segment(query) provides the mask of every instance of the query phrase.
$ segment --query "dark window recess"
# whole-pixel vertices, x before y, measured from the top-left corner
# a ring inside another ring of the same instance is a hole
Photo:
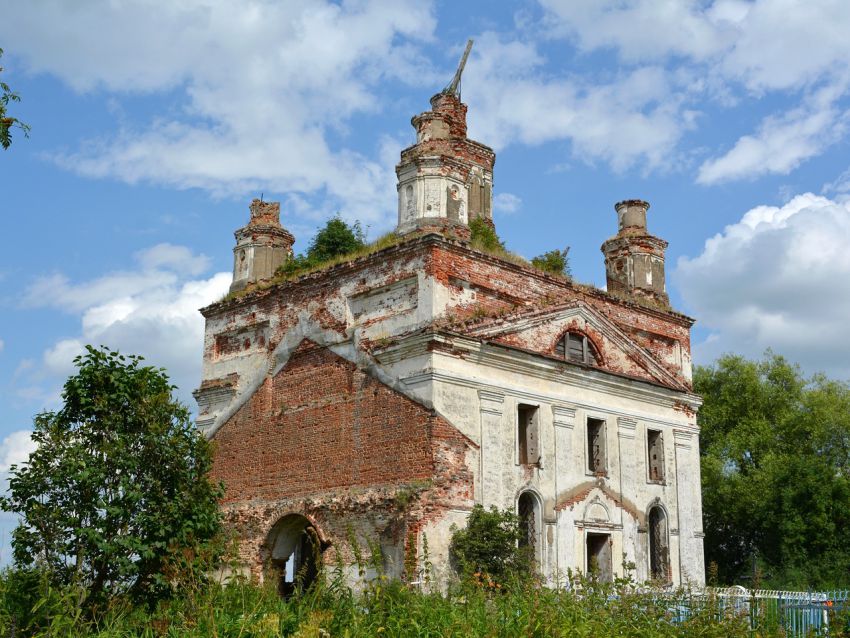
[[[662,432],[654,430],[647,430],[647,440],[649,480],[654,481],[664,481],[664,466],[663,443]]]
[[[538,410],[537,406],[519,405],[517,412],[517,422],[518,426],[517,431],[519,451],[519,463],[523,465],[539,465],[540,455],[539,429],[538,422]]]
[[[592,418],[588,418],[587,424],[588,464],[588,468],[592,473],[600,474],[606,472],[605,420]]]
[[[649,517],[650,572],[652,580],[668,583],[671,579],[668,541],[667,518],[663,508],[656,506],[650,510]]]
[[[521,536],[519,542],[519,547],[528,547],[532,557],[536,556],[537,532],[537,504],[533,495],[525,491],[520,497],[518,503],[518,515],[520,523]]]
[[[570,361],[594,365],[598,365],[598,355],[592,343],[586,336],[579,333],[569,332],[563,336],[556,346],[555,354]]]

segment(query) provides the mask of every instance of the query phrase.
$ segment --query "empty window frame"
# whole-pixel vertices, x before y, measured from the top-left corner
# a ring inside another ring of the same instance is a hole
[[[517,431],[518,453],[518,463],[522,465],[539,466],[541,454],[539,432],[538,406],[520,404],[517,408]]]
[[[530,557],[536,562],[538,560],[539,544],[538,540],[539,536],[538,530],[539,526],[539,508],[538,501],[532,493],[528,492],[523,492],[518,499],[517,508],[521,534],[518,542],[519,548],[528,548]]]
[[[589,417],[587,420],[587,457],[588,469],[591,473],[598,474],[605,474],[607,470],[606,459],[606,434],[605,421],[601,419]]]
[[[666,583],[671,581],[667,517],[662,507],[656,505],[649,510],[648,525],[650,569],[650,576],[652,580]]]
[[[598,365],[598,356],[593,344],[585,335],[574,332],[567,332],[559,341],[557,345],[555,354],[570,361],[592,365]]]
[[[647,448],[648,470],[648,480],[652,482],[664,482],[664,451],[662,431],[647,429]]]

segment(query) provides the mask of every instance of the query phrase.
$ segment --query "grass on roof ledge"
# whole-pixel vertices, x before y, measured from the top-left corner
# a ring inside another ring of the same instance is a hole
[[[398,244],[423,236],[428,233],[420,232],[411,233],[403,236],[393,232],[388,232],[362,248],[319,262],[299,261],[292,258],[283,265],[279,267],[272,278],[254,283],[241,290],[229,292],[215,303],[223,303],[237,299],[258,291],[265,290],[288,281],[293,281],[305,276],[369,255]],[[523,267],[530,268],[566,280],[571,278],[562,274],[538,267],[521,256],[506,249],[503,243],[492,228],[479,219],[470,222],[471,238],[469,245],[473,249]]]

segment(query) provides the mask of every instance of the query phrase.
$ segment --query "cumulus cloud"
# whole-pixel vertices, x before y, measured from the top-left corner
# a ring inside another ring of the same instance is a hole
[[[726,154],[703,163],[699,170],[697,181],[703,184],[709,184],[741,178],[750,178],[769,173],[788,174],[805,160],[818,155],[843,137],[847,129],[848,115],[836,106],[832,99],[814,99],[805,107],[797,108],[782,116],[771,116],[765,119],[756,134],[742,136]]]
[[[546,28],[551,38],[569,38],[581,51],[614,50],[623,64],[639,68],[649,65],[661,66],[679,79],[675,89],[684,100],[713,98],[724,107],[746,99],[758,99],[768,92],[784,93],[797,102],[797,107],[764,119],[755,132],[743,136],[725,153],[705,161],[699,169],[698,182],[705,184],[769,174],[787,174],[805,160],[817,155],[846,134],[845,118],[838,100],[847,97],[850,62],[850,4],[837,0],[814,0],[803,3],[791,3],[778,0],[716,0],[712,2],[658,2],[654,0],[539,0],[546,11]],[[678,122],[667,107],[666,127],[661,127],[669,142],[675,142]]]
[[[675,58],[708,65],[710,71],[740,82],[753,91],[798,88],[824,78],[844,74],[850,67],[850,43],[845,35],[850,25],[850,7],[841,0],[813,0],[803,3],[774,0],[716,0],[712,2],[658,2],[654,0],[539,0],[547,12],[547,22],[551,36],[570,36],[585,51],[612,47],[625,62],[660,61]]]
[[[783,206],[758,206],[745,213],[740,220],[706,242],[702,253],[695,258],[680,258],[673,277],[689,308],[713,334],[707,341],[694,347],[697,360],[708,362],[725,351],[757,356],[769,347],[799,362],[810,370],[822,370],[843,378],[850,378],[850,343],[846,338],[847,318],[850,314],[850,250],[850,202],[839,202],[807,192],[796,197]]]
[[[353,2],[255,0],[237,5],[200,0],[176,0],[165,5],[147,0],[81,5],[49,0],[5,6],[0,32],[4,45],[25,59],[32,70],[53,73],[80,91],[103,89],[122,95],[173,92],[181,108],[161,111],[149,124],[127,123],[121,133],[55,158],[62,166],[88,176],[117,178],[131,183],[150,182],[181,188],[199,187],[223,195],[260,191],[319,193],[330,200],[329,206],[366,222],[386,221],[393,207],[392,167],[343,145],[351,116],[380,110],[380,82],[425,81],[432,76],[412,44],[431,39],[435,24],[430,3],[392,0]]]
[[[25,292],[22,302],[29,306],[52,307],[80,317],[80,333],[59,340],[44,352],[39,370],[29,370],[29,376],[63,379],[73,372],[73,359],[83,352],[85,344],[102,345],[128,353],[141,354],[150,364],[164,367],[180,390],[181,399],[194,406],[190,392],[199,384],[204,322],[198,310],[227,293],[231,279],[231,273],[219,273],[205,277],[201,276],[207,269],[210,260],[181,246],[161,244],[136,254],[137,269],[108,274],[93,280],[74,283],[61,273],[38,279]]]
[[[479,44],[465,73],[465,81],[476,89],[467,96],[470,107],[470,135],[498,149],[515,142],[531,145],[560,140],[571,141],[573,156],[585,162],[605,161],[618,172],[639,164],[646,170],[665,166],[681,136],[692,125],[693,115],[671,89],[667,73],[660,67],[643,67],[626,71],[605,82],[576,75],[554,76],[545,71],[546,61],[534,44],[502,37],[489,31],[477,37]]]

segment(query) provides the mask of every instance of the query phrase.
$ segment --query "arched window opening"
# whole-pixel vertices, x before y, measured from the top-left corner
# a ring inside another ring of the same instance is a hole
[[[599,356],[591,340],[586,336],[580,333],[574,332],[567,332],[559,341],[556,347],[556,355],[564,358],[569,361],[593,365],[599,365]]]
[[[524,492],[519,498],[517,507],[520,524],[521,535],[519,541],[519,546],[527,549],[531,558],[536,561],[538,549],[538,503],[534,495],[529,492]]]
[[[650,576],[652,580],[659,581],[666,583],[670,581],[670,575],[667,516],[661,506],[655,506],[650,509],[649,516],[649,530]]]
[[[293,513],[281,519],[273,528],[269,535],[267,543],[270,550],[270,563],[278,585],[278,590],[281,596],[288,598],[298,591],[306,590],[317,578],[321,561],[322,546],[317,531],[307,518]]]

